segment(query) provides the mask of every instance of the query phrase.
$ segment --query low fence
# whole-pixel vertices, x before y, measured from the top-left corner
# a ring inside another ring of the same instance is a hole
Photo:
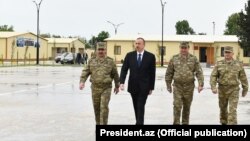
[[[17,52],[16,58],[6,59],[4,59],[3,55],[0,55],[0,66],[25,66],[36,65],[37,63],[37,62],[36,58],[31,58],[31,54],[28,54],[28,57],[21,58]],[[53,61],[55,60],[50,60],[46,58],[43,55],[42,58],[40,56],[39,61],[39,65],[55,65],[57,64]]]

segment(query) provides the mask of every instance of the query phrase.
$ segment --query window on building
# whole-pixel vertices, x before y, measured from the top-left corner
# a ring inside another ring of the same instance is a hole
[[[164,45],[162,49],[160,45],[158,49],[159,51],[159,55],[161,55],[161,51],[163,48],[163,55],[166,55],[166,47]]]
[[[25,46],[34,46],[34,41],[32,40],[26,40],[25,42]]]
[[[65,48],[56,48],[56,53],[62,53],[67,52],[67,49]]]
[[[243,57],[250,57],[250,50],[243,50]]]
[[[121,55],[121,46],[116,46],[118,45],[114,46],[114,54],[117,55]]]
[[[221,57],[224,57],[224,47],[221,47]]]

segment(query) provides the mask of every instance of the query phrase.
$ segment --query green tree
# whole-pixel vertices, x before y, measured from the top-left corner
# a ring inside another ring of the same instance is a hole
[[[0,31],[12,31],[13,32],[14,31],[14,27],[12,26],[9,27],[8,25],[1,25],[0,27]]]
[[[88,43],[91,47],[91,48],[95,49],[96,48],[97,38],[98,37],[92,36]]]
[[[44,33],[39,35],[42,37],[45,38],[51,38],[51,37],[50,33]]]
[[[240,18],[240,14],[238,13],[233,13],[233,14],[229,16],[227,21],[226,24],[226,28],[224,32],[224,35],[237,35],[240,27],[239,28],[238,22]]]
[[[92,47],[90,43],[88,42],[87,41],[85,37],[82,37],[78,36],[77,38],[86,45],[85,46],[86,49],[90,49]]]
[[[85,43],[85,48],[87,49],[91,49],[92,48],[91,44],[87,43]]]
[[[61,38],[61,36],[59,35],[54,35],[53,33],[52,37],[55,38]]]
[[[250,49],[250,6],[249,8],[250,4],[250,0],[248,0],[247,4],[245,6],[245,12],[241,11],[239,14],[239,18],[240,16],[238,23],[239,27],[240,27],[237,35],[239,40],[239,43],[241,47],[242,48],[247,51],[249,51]]]
[[[82,37],[78,36],[77,38],[82,42],[86,44],[87,42],[85,37]]]
[[[98,43],[99,42],[104,42],[104,40],[110,36],[108,32],[104,31],[101,31],[98,35],[96,39]]]
[[[191,34],[195,34],[194,30],[190,27],[188,21],[186,20],[181,20],[183,21],[178,21],[175,26],[176,30],[176,34],[182,34],[186,35]]]
[[[207,35],[207,33],[201,32],[202,33],[198,33],[198,35]]]
[[[44,33],[39,35],[44,38],[61,38],[61,36],[59,35],[52,34],[52,35],[49,33]],[[70,37],[69,36],[69,38],[70,38]]]

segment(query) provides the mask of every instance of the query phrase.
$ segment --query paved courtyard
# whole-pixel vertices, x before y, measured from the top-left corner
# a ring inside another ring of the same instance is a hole
[[[90,84],[88,81],[84,90],[80,91],[78,88],[79,81],[79,77],[81,73],[82,67],[60,66],[49,67],[35,66],[31,67],[0,67],[0,140],[3,141],[95,141],[95,123],[91,97]],[[146,105],[145,124],[172,124],[173,118],[173,96],[166,91],[165,80],[164,80],[166,68],[157,68],[156,85],[152,95],[149,96]],[[209,84],[209,79],[212,69],[208,68],[203,68],[205,77],[205,89],[199,94],[196,87],[193,101],[191,109],[190,124],[219,124],[219,116],[218,99],[217,95],[212,94]],[[110,105],[109,124],[134,124],[135,122],[131,97],[125,90],[116,95],[112,94]],[[250,124],[250,91],[245,98],[240,97],[238,108],[238,120],[239,124]],[[246,69],[249,81],[250,79],[250,69]]]

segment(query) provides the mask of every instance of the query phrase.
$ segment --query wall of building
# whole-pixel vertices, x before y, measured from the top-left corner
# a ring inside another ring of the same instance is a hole
[[[77,49],[75,50],[77,54],[78,51],[79,53],[79,49],[83,49],[84,51],[85,47],[85,44],[83,43],[79,40],[75,40],[72,45],[73,48],[73,46]]]
[[[209,55],[211,60],[208,61],[213,63],[217,61],[215,60],[221,60],[225,58],[221,56],[221,47],[230,46],[234,47],[234,58],[236,59],[239,52],[239,58],[244,64],[248,64],[249,62],[249,57],[243,57],[243,51],[239,46],[237,42],[225,42],[205,43],[194,43],[190,42],[190,47],[189,52],[194,55],[198,58],[199,61],[200,57],[200,52],[199,47],[206,47],[208,52],[210,53],[214,52],[214,54],[206,54]],[[132,41],[107,41],[107,55],[113,58],[114,60],[115,58],[118,63],[124,58],[127,53],[134,50],[134,41],[130,40]],[[173,42],[167,41],[169,42],[164,42],[163,44],[166,48],[166,55],[164,55],[164,63],[167,64],[173,55],[178,54],[179,52],[179,46],[180,42],[178,41],[171,41]],[[159,50],[159,49],[161,45],[161,41],[146,41],[145,50],[146,50],[154,54],[156,58],[156,62],[159,64],[161,61],[161,56]],[[114,46],[121,46],[121,54],[119,55],[114,55]],[[195,45],[199,49],[196,50],[194,49]],[[211,50],[210,51],[211,48],[215,48]]]
[[[134,50],[135,49],[134,42],[135,41],[108,41],[107,44],[107,55],[113,58],[114,60],[116,57],[116,61],[119,62],[123,59],[124,59],[127,53]],[[166,64],[172,57],[174,55],[179,53],[179,42],[164,42],[163,45],[164,46],[166,47],[166,53],[163,57],[164,63]],[[154,54],[156,58],[156,62],[159,64],[161,61],[161,56],[160,52],[161,42],[153,41],[147,41],[145,45],[145,50],[146,50]],[[119,55],[114,55],[114,46],[121,46],[121,54]],[[193,52],[193,50],[194,49],[190,48],[190,51]],[[191,44],[190,44],[191,46],[193,45]]]
[[[85,44],[78,40],[74,40],[76,41],[72,41],[71,43],[57,43],[56,41],[52,43],[48,43],[49,53],[48,53],[50,58],[53,58],[59,54],[61,54],[63,50],[64,51],[71,52],[72,48],[76,48],[75,49],[76,54],[78,52],[80,48],[83,49],[85,48]],[[58,52],[57,50],[58,50],[59,47],[62,50]]]
[[[37,48],[33,46],[29,46],[19,47],[16,46],[16,39],[19,38],[29,38],[34,40],[35,42],[36,40],[36,36],[32,34],[28,33],[26,34],[24,34],[17,36],[7,38],[7,52],[5,49],[4,55],[4,59],[8,59],[7,60],[11,59],[12,56],[14,58],[12,59],[17,59],[17,55],[18,57],[18,59],[24,59],[25,51],[26,53],[26,58],[34,59],[34,60],[38,57],[36,56],[37,50]],[[42,59],[48,59],[48,47],[47,40],[40,38],[39,40],[40,44],[39,53],[39,58]],[[14,42],[14,46],[13,48],[13,44]]]
[[[60,54],[65,51],[69,51],[70,49],[70,43],[58,43],[54,42],[56,43],[48,43],[49,49],[49,54],[50,58],[53,58],[59,54]],[[58,48],[59,48],[61,49],[62,50],[58,52]]]
[[[2,58],[6,58],[6,39],[2,38],[0,38],[0,56],[1,60]]]
[[[236,60],[239,55],[239,60],[242,61],[244,62],[242,63],[246,63],[248,62],[248,58],[250,57],[243,57],[243,51],[238,44],[239,43],[231,43],[233,42],[229,43],[231,42],[225,43],[220,42],[215,44],[215,48],[217,48],[217,55],[216,53],[217,57],[217,60],[221,60],[225,58],[222,56],[221,55],[221,48],[227,46],[232,46],[234,51],[234,56],[233,56]]]
[[[108,56],[114,59],[118,62],[120,62],[122,59],[123,61],[126,54],[127,53],[134,50],[134,41],[110,41],[112,42],[107,42],[107,56]],[[121,54],[119,55],[115,55],[114,52],[114,47],[117,46],[121,46]]]

